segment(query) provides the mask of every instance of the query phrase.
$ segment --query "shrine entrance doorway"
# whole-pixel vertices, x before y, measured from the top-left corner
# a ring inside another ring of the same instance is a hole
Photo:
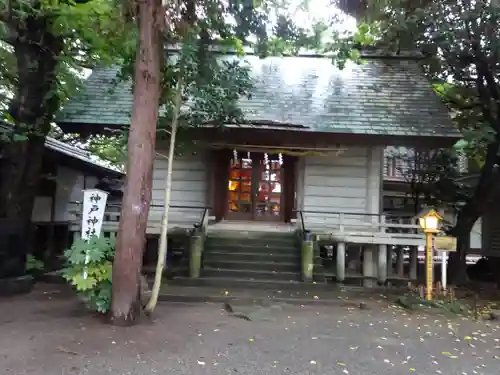
[[[234,150],[228,168],[229,168],[227,190],[227,211],[225,217],[229,219],[237,220],[284,221],[284,201],[283,186],[285,167],[282,154],[260,153]]]

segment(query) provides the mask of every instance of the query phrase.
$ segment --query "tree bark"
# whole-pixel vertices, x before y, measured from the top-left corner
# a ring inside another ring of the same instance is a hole
[[[456,285],[463,285],[468,283],[469,279],[467,271],[466,257],[470,247],[470,231],[468,232],[460,233],[457,238],[457,248],[455,252],[451,252],[448,265],[448,272],[450,276],[449,284]]]
[[[141,311],[140,287],[142,260],[151,196],[153,166],[160,91],[160,68],[162,48],[160,32],[164,19],[161,0],[140,0],[138,4],[139,40],[135,64],[132,113],[128,144],[127,178],[122,206],[119,230],[113,268],[111,316],[111,323],[118,325],[131,325],[137,320]]]
[[[4,144],[1,151],[2,155],[0,166],[0,217],[12,223],[17,223],[22,229],[25,238],[24,245],[10,255],[19,258],[16,266],[24,268],[26,252],[29,251],[29,243],[33,206],[39,183],[44,149],[45,138],[50,129],[50,124],[59,106],[59,98],[56,88],[56,74],[59,56],[63,46],[62,40],[48,31],[51,21],[41,16],[28,16],[23,22],[12,20],[8,26],[13,33],[12,43],[17,62],[18,80],[14,97],[9,106],[9,114],[13,121],[11,132],[11,140]]]

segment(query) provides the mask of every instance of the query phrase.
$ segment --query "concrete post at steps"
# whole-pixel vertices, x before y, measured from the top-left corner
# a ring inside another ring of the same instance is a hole
[[[201,263],[203,248],[203,236],[195,234],[190,237],[189,246],[189,278],[199,278],[200,274],[201,267]]]
[[[345,280],[345,262],[346,248],[346,244],[342,242],[338,242],[340,243],[337,243],[337,248],[336,269],[336,277],[337,281],[342,282]]]
[[[378,267],[378,283],[382,285],[386,284],[387,278],[388,269],[387,258],[387,245],[381,244],[380,243],[378,250],[377,269]]]
[[[363,283],[365,287],[374,287],[374,279],[372,278],[376,276],[375,270],[376,272],[375,257],[375,246],[371,245],[365,245],[363,248],[363,276],[367,278],[365,278]]]
[[[399,278],[403,278],[404,276],[404,251],[402,247],[401,247],[396,250],[397,252],[397,264],[396,268],[397,272],[397,275]]]
[[[314,262],[314,243],[311,238],[307,238],[302,240],[301,247],[301,259],[302,277],[302,281],[306,282],[310,282],[313,280]]]
[[[418,276],[418,247],[413,245],[410,249],[410,275],[409,275],[411,280],[417,280]]]

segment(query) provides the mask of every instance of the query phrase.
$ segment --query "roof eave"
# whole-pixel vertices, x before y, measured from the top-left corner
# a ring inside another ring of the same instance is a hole
[[[56,124],[66,133],[75,133],[84,136],[102,134],[110,135],[115,134],[117,130],[126,129],[130,124],[119,123],[113,124],[105,123],[107,124],[99,123],[91,123],[71,122],[67,122],[61,121]]]

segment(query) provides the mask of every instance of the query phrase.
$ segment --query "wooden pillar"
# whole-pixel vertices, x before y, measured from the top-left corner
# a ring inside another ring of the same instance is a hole
[[[342,282],[345,280],[345,263],[346,247],[345,243],[341,242],[337,243],[337,249],[336,270],[336,277],[337,281]]]
[[[386,253],[387,257],[387,278],[389,278],[392,276],[393,272],[393,264],[392,260],[393,256],[393,249],[391,245],[389,245],[388,244]]]
[[[226,213],[227,207],[227,195],[229,172],[229,165],[231,158],[231,150],[213,150],[213,157],[214,168],[213,175],[213,201],[213,212],[218,222],[223,219]]]
[[[288,155],[283,155],[283,169],[284,173],[283,192],[283,213],[284,221],[288,223],[293,219],[297,218],[294,208],[297,207],[296,202],[296,171],[297,157]]]
[[[360,248],[356,247],[355,247],[351,245],[347,250],[347,269],[352,271],[355,272],[359,272],[360,256]]]
[[[364,287],[374,287],[374,282],[373,277],[375,277],[375,269],[376,271],[375,264],[375,246],[371,245],[365,245],[363,248],[363,276],[370,278],[364,279]]]
[[[409,275],[410,279],[415,280],[417,280],[418,276],[418,246],[412,246],[410,249],[410,258]]]
[[[405,277],[404,276],[404,251],[403,247],[399,247],[396,251],[397,251],[397,261],[396,259],[397,265],[396,267],[397,271],[397,276],[401,278]]]
[[[386,283],[387,279],[388,268],[387,259],[387,245],[380,244],[378,250],[378,258],[377,262],[378,270],[378,280],[379,284],[383,285]]]

